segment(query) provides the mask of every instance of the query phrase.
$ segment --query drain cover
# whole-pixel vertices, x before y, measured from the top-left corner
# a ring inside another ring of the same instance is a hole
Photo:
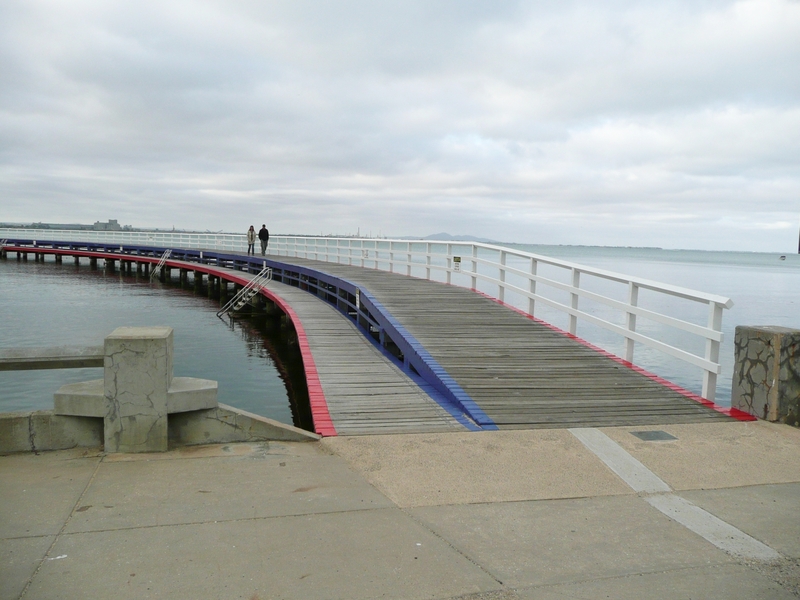
[[[665,441],[676,440],[677,438],[671,435],[664,431],[657,430],[655,431],[640,431],[630,432],[634,435],[644,441]]]

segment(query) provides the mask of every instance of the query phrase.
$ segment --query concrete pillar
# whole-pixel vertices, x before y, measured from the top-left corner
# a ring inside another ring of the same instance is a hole
[[[95,257],[90,257],[90,268],[93,269],[97,269],[97,258]]]
[[[58,254],[56,254],[55,257],[55,262],[58,264],[62,264],[63,260],[63,259],[62,255]]]
[[[202,288],[202,279],[203,275],[202,272],[198,271],[194,271],[194,288],[195,292],[200,292]]]
[[[72,257],[74,258],[74,262],[75,266],[79,266],[80,264],[80,257],[76,255],[76,256]]]
[[[169,327],[122,327],[115,330],[105,341],[104,395],[107,409],[104,425],[105,452],[161,452],[167,450],[167,395],[173,376],[173,330]]]
[[[751,327],[737,326],[735,332],[735,360],[732,387],[732,406],[753,415],[766,420],[800,426],[800,330],[774,326]]]

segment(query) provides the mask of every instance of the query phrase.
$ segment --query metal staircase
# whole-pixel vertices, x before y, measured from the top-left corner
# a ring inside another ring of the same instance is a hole
[[[156,266],[152,269],[150,276],[150,280],[152,281],[159,276],[164,265],[166,261],[171,255],[171,249],[167,249],[163,254],[160,259]]]
[[[236,295],[230,300],[217,312],[217,316],[221,318],[222,316],[231,312],[240,310],[249,303],[252,298],[259,293],[264,286],[272,279],[272,271],[270,267],[264,267],[254,278],[238,291]]]

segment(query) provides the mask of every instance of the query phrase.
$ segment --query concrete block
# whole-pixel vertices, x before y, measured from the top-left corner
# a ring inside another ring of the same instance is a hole
[[[54,395],[54,414],[61,415],[96,417],[105,417],[107,413],[106,403],[104,393],[104,379],[98,379],[84,382],[62,385]]]
[[[31,413],[21,413],[4,413],[0,414],[0,453],[4,453],[28,451],[32,451],[32,446],[30,438],[30,421],[29,417]]]
[[[319,435],[266,418],[221,404],[215,408],[177,414],[170,417],[169,424],[169,436],[171,445],[183,445],[261,441],[314,441],[321,439]]]
[[[760,418],[800,426],[800,330],[774,326],[753,327],[749,326],[737,326],[735,333],[735,360],[732,387],[732,406]]]
[[[0,453],[60,450],[78,447],[98,447],[103,445],[103,421],[97,418],[58,416],[49,411],[37,411],[33,412],[13,413],[0,413]]]
[[[168,450],[167,395],[172,379],[173,331],[171,327],[120,327],[105,339],[104,391],[107,411],[105,418],[104,439],[106,452],[162,452]]]
[[[104,379],[63,385],[54,395],[54,414],[61,415],[96,417],[105,417],[108,411],[104,391]],[[210,380],[184,377],[174,377],[167,393],[167,414],[212,408],[217,407],[218,382]]]
[[[213,408],[217,406],[218,383],[216,381],[185,377],[174,377],[167,394],[167,409],[169,414]]]

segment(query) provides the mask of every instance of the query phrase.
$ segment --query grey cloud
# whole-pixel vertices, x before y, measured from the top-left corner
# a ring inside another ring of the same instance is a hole
[[[359,228],[388,235],[425,234],[444,230],[518,241],[627,244],[710,243],[696,233],[699,221],[735,248],[747,222],[757,233],[771,227],[791,238],[786,211],[800,191],[797,157],[800,150],[800,4],[771,0],[763,2],[647,3],[522,2],[284,3],[262,2],[74,3],[9,2],[0,11],[0,193],[4,199],[0,220],[93,220],[109,217],[139,225],[159,226],[167,210],[185,221],[169,226],[239,230],[255,214],[269,213],[273,231],[353,233]],[[777,238],[773,235],[753,241],[753,249],[769,247]]]

